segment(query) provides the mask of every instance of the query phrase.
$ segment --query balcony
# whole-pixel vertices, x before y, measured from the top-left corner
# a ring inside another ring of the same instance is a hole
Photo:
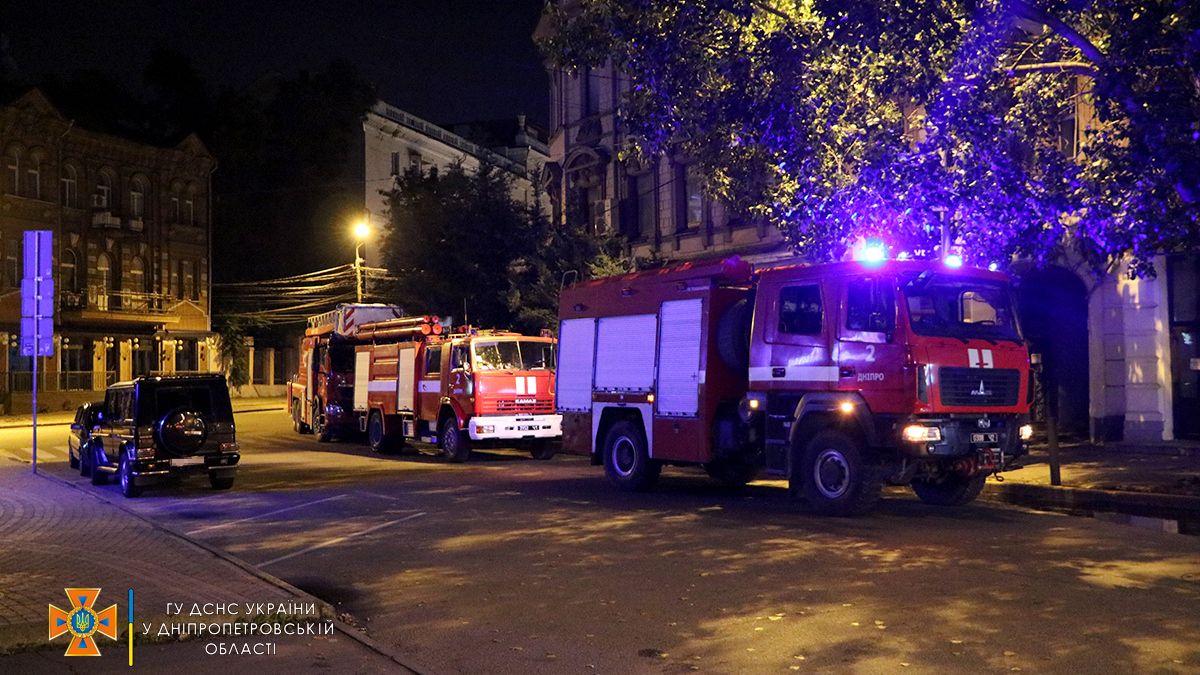
[[[107,208],[93,210],[91,222],[93,227],[115,229],[120,228],[121,223],[120,218],[114,215]]]
[[[59,305],[65,316],[78,319],[130,323],[176,324],[181,320],[178,314],[172,312],[171,308],[176,302],[165,294],[140,292],[108,290],[101,286],[91,286],[84,292],[64,292],[60,294]]]

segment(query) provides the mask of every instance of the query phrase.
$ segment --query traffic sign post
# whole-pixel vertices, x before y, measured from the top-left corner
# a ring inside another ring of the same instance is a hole
[[[54,289],[52,255],[52,231],[37,230],[24,232],[24,263],[21,287],[22,293],[22,308],[20,346],[20,355],[32,357],[32,472],[37,473],[37,430],[39,357],[53,356],[53,333]]]

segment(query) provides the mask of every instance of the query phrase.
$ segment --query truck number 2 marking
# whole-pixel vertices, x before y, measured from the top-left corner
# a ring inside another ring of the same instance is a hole
[[[866,355],[865,362],[875,362],[875,345],[866,345]]]
[[[536,377],[532,376],[524,377],[520,376],[516,378],[516,393],[519,395],[535,395],[537,392],[537,382]]]
[[[993,354],[991,349],[968,349],[968,359],[970,368],[984,368],[989,369],[994,368],[993,361]]]

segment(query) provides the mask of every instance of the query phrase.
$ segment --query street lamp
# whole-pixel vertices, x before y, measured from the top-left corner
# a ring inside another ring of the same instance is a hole
[[[358,304],[363,302],[363,291],[362,266],[365,261],[362,257],[360,252],[362,247],[371,233],[371,229],[370,225],[366,220],[362,220],[354,224],[353,233],[356,241],[354,266],[356,281],[356,295]]]

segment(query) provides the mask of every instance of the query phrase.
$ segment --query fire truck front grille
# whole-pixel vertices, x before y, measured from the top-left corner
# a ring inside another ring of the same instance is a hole
[[[1016,405],[1018,401],[1020,374],[1017,369],[993,369],[944,367],[937,370],[942,404],[948,406],[979,407],[995,407]]]
[[[525,398],[490,400],[483,403],[480,407],[479,414],[501,414],[505,415],[514,414],[546,414],[554,412],[554,403],[552,398]]]

